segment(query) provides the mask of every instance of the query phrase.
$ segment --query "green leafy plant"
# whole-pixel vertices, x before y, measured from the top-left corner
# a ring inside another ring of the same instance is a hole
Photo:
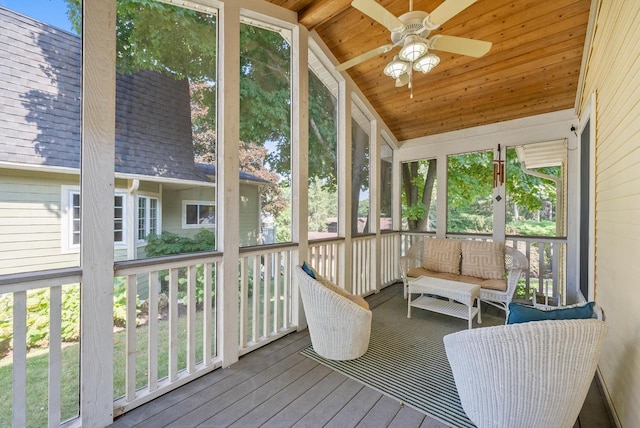
[[[48,288],[29,291],[27,295],[27,335],[26,339],[28,347],[47,347],[50,331],[50,293]],[[68,342],[78,341],[79,335],[79,320],[80,290],[78,285],[63,286],[62,294],[61,317],[62,315],[61,336],[63,341]],[[11,294],[7,294],[0,297],[0,343],[8,349],[10,342],[13,338],[13,312],[14,306]]]
[[[159,256],[199,252],[211,250],[215,249],[215,234],[211,231],[206,229],[202,229],[192,238],[183,237],[169,232],[163,232],[160,236],[152,234],[148,236],[146,251],[148,256]],[[196,267],[196,302],[199,306],[204,300],[204,268],[201,264]],[[180,268],[178,275],[178,300],[184,300],[187,293],[187,284],[186,269]],[[161,291],[168,295],[169,276],[169,272],[165,270],[160,272]]]

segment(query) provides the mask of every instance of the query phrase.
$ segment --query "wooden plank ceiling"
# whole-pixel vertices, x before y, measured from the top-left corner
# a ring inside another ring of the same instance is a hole
[[[398,53],[398,48],[353,67],[347,71],[399,141],[570,108],[574,107],[589,13],[590,0],[479,0],[430,34],[443,34],[489,41],[493,44],[489,53],[479,59],[433,50],[442,60],[428,75],[416,71],[413,76],[413,99],[409,98],[408,86],[396,88],[392,79],[383,73],[384,66]],[[299,21],[309,29],[317,32],[340,63],[379,46],[390,43],[390,33],[386,28],[351,6],[351,0],[268,0],[298,13]],[[397,17],[409,10],[409,0],[376,0]],[[413,0],[413,10],[432,12],[443,0]]]

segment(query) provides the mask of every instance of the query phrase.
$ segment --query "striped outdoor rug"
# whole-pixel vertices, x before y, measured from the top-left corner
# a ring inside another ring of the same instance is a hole
[[[412,308],[412,319],[406,319],[406,299],[396,296],[373,310],[372,332],[368,351],[365,355],[355,360],[347,361],[326,360],[314,352],[312,346],[306,348],[300,353],[320,363],[425,413],[434,418],[455,427],[471,427],[475,426],[467,417],[461,406],[453,377],[446,355],[442,338],[447,334],[467,328],[467,321]],[[504,319],[483,314],[483,326],[504,324]]]

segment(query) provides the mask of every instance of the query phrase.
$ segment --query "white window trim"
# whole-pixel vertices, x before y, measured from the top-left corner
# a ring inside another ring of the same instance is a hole
[[[182,229],[201,229],[199,228],[215,229],[217,221],[217,209],[216,210],[216,223],[212,224],[186,224],[186,209],[187,205],[211,205],[217,208],[215,201],[209,200],[182,200],[181,221],[182,225]]]
[[[73,199],[72,194],[81,194],[80,186],[61,185],[61,254],[79,253],[80,248],[80,244],[72,244],[73,219],[71,203]],[[128,213],[126,208],[127,194],[125,190],[117,189],[113,195],[123,197],[123,227],[122,231],[123,237],[122,241],[114,242],[114,248],[120,249],[126,248],[127,244],[126,238],[128,233],[126,220]]]
[[[122,223],[123,221],[122,230],[122,240],[120,241],[114,242],[114,248],[120,249],[123,248],[127,248],[128,226],[127,217],[129,214],[127,208],[127,204],[128,194],[126,190],[122,189],[117,189],[114,193],[114,197],[120,196],[123,198],[122,207],[123,212],[122,215]]]
[[[61,190],[61,253],[64,254],[78,253],[80,248],[80,244],[73,244],[72,236],[73,226],[73,219],[71,203],[73,199],[72,195],[76,193],[80,194],[80,187],[76,186],[62,185]]]
[[[156,234],[159,235],[162,233],[161,226],[161,202],[159,194],[143,193],[139,193],[135,195],[135,228],[134,233],[138,244],[147,244],[147,239],[138,239],[138,234],[139,230],[138,223],[139,206],[140,198],[144,198],[146,206],[145,209],[145,237],[151,228],[150,217],[150,200],[153,199],[157,201],[156,230]]]

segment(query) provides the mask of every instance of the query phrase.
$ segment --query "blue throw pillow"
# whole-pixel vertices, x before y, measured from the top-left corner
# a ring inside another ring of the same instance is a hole
[[[554,309],[546,311],[522,304],[514,303],[509,303],[509,314],[507,324],[511,324],[522,323],[532,321],[553,320],[576,319],[586,319],[593,318],[594,312],[593,313],[594,302],[590,302],[582,306]]]
[[[311,278],[313,278],[315,281],[316,277],[313,271],[306,263],[307,262],[303,262],[302,267],[302,268],[306,274],[307,273]]]

